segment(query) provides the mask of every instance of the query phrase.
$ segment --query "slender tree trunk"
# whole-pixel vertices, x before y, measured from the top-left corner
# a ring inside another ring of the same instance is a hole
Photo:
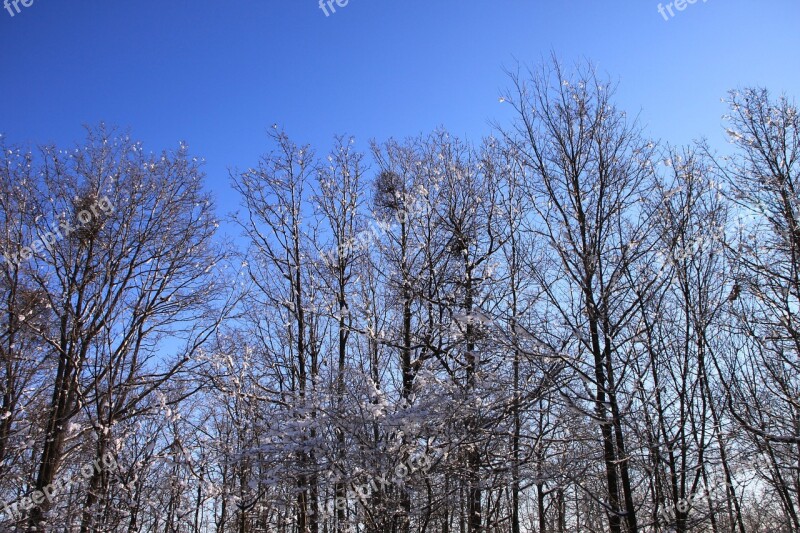
[[[81,528],[81,533],[90,533],[96,529],[95,520],[95,505],[101,502],[101,497],[105,488],[105,481],[107,473],[104,469],[104,459],[107,453],[107,443],[104,435],[99,435],[96,449],[96,453],[93,472],[90,481],[83,512]]]

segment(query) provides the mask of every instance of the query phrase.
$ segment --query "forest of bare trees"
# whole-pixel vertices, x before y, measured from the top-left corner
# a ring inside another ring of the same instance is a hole
[[[607,533],[669,532],[797,533],[800,527],[800,116],[793,100],[758,87],[732,90],[722,126],[731,144],[717,148],[705,140],[674,147],[652,139],[638,121],[616,105],[614,85],[588,65],[567,68],[556,62],[511,72],[502,101],[514,115],[477,144],[438,130],[414,138],[358,144],[348,136],[336,137],[330,150],[299,144],[274,126],[257,166],[231,171],[228,181],[240,203],[234,214],[219,213],[206,184],[201,159],[184,146],[155,153],[123,131],[101,124],[75,147],[19,146],[0,138],[0,506],[0,532],[308,533]]]

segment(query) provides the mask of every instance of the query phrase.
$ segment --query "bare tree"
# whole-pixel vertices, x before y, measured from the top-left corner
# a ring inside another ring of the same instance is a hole
[[[307,232],[310,227],[303,221],[309,198],[307,189],[313,181],[316,167],[310,148],[296,146],[285,133],[276,130],[270,134],[276,150],[264,157],[258,167],[232,177],[234,187],[240,194],[247,214],[239,221],[250,243],[249,275],[262,306],[276,311],[278,321],[271,323],[268,319],[261,323],[264,329],[273,332],[282,345],[270,346],[267,340],[262,341],[268,346],[265,355],[288,371],[278,376],[279,393],[276,400],[290,405],[295,417],[296,435],[286,433],[288,452],[296,458],[293,474],[295,478],[295,525],[301,533],[317,533],[319,525],[315,511],[318,507],[318,493],[316,451],[308,444],[318,435],[316,426],[303,423],[308,418],[315,420],[318,414],[313,407],[313,397],[316,393],[320,366],[319,351],[321,340],[319,330],[320,315],[312,309],[316,297],[312,266],[315,261]]]
[[[41,193],[31,234],[49,246],[31,244],[31,281],[54,322],[54,328],[32,321],[26,326],[39,337],[54,361],[52,400],[44,411],[47,418],[34,488],[38,492],[53,484],[67,454],[71,422],[83,408],[97,407],[91,414],[97,458],[115,451],[107,446],[113,434],[113,424],[123,416],[135,413],[139,403],[178,371],[213,328],[207,313],[214,289],[208,275],[216,259],[211,243],[215,225],[209,200],[201,194],[202,175],[183,147],[175,154],[145,155],[139,144],[102,127],[90,132],[85,146],[74,152],[62,152],[53,147],[44,147],[39,165]],[[160,352],[165,334],[181,338],[175,324],[192,319],[185,336],[190,348],[171,361]],[[45,530],[50,499],[32,507],[27,524],[31,531]],[[107,476],[105,472],[95,472],[85,507],[91,509]]]
[[[732,415],[750,437],[752,453],[765,459],[768,469],[760,474],[781,503],[784,522],[800,529],[800,473],[797,468],[800,457],[800,437],[798,431],[800,416],[800,337],[797,311],[800,300],[800,194],[797,189],[800,176],[800,119],[796,105],[784,97],[773,100],[764,88],[730,92],[731,113],[728,133],[738,151],[730,160],[719,164],[719,169],[729,185],[731,202],[739,208],[740,220],[736,240],[730,248],[736,281],[728,298],[734,327],[740,338],[735,347],[738,357],[728,356],[721,372]]]
[[[530,175],[529,192],[542,224],[540,234],[549,244],[560,265],[558,279],[541,281],[552,304],[558,311],[563,326],[573,332],[576,345],[574,368],[596,388],[589,395],[594,408],[593,416],[601,433],[607,500],[601,503],[606,507],[611,533],[638,531],[637,504],[634,499],[631,458],[626,442],[626,401],[621,401],[635,353],[626,337],[635,307],[632,291],[624,276],[625,270],[641,259],[643,251],[637,245],[648,231],[649,219],[640,204],[653,173],[650,159],[654,148],[611,102],[612,86],[598,78],[591,68],[584,68],[575,75],[567,75],[555,61],[552,67],[529,73],[530,81],[513,74],[514,93],[505,98],[517,112],[515,131],[510,135]]]

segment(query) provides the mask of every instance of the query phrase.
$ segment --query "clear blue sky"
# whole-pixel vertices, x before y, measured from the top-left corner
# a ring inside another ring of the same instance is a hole
[[[407,137],[442,126],[476,141],[491,131],[490,120],[507,121],[509,109],[498,102],[499,91],[508,85],[502,66],[538,62],[552,51],[566,62],[586,58],[619,81],[618,104],[632,112],[639,112],[651,135],[678,144],[704,135],[719,146],[723,141],[720,116],[726,111],[720,101],[728,89],[755,83],[800,98],[800,4],[799,0],[699,0],[665,22],[653,0],[354,0],[327,18],[314,0],[38,0],[14,16],[0,9],[0,42],[2,73],[0,88],[0,129],[13,143],[72,143],[83,139],[82,125],[103,121],[129,129],[152,150],[175,146],[180,139],[188,142],[194,154],[207,158],[208,183],[219,199],[221,215],[236,206],[228,185],[227,168],[251,166],[266,149],[265,132],[272,123],[282,124],[294,139],[327,150],[335,133],[353,134],[364,150],[370,138]]]

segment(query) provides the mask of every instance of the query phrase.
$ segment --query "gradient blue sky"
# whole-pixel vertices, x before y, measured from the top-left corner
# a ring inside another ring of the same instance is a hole
[[[518,61],[535,64],[554,52],[566,62],[587,58],[619,82],[618,104],[641,117],[652,137],[683,144],[704,135],[720,147],[724,142],[720,117],[726,111],[720,100],[730,88],[755,84],[800,97],[800,0],[701,0],[665,22],[653,0],[353,0],[327,19],[315,0],[38,0],[14,17],[0,10],[1,83],[0,88],[0,130],[13,143],[54,143],[70,145],[83,139],[82,125],[101,121],[127,128],[155,152],[187,140],[194,154],[207,158],[208,187],[217,195],[221,215],[237,205],[229,186],[227,168],[252,166],[267,147],[265,130],[279,122],[296,141],[312,143],[319,153],[328,149],[335,133],[353,134],[363,150],[370,138],[407,137],[443,125],[455,134],[477,141],[491,131],[490,121],[508,121],[510,109],[497,101],[508,81],[502,70]]]

